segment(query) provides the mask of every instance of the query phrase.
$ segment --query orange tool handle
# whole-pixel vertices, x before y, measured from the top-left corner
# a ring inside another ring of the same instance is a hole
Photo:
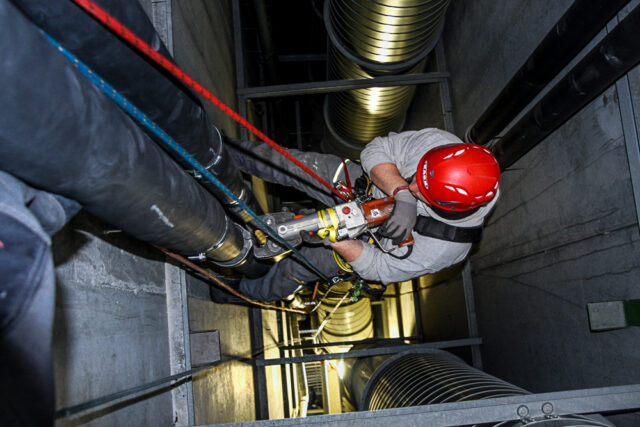
[[[363,203],[361,206],[365,216],[367,223],[370,227],[377,226],[385,222],[390,217],[394,207],[394,197],[385,197],[385,198],[373,200]]]
[[[394,206],[395,199],[392,197],[387,197],[366,202],[361,205],[363,211],[369,227],[377,226],[383,223],[391,216]],[[411,245],[413,245],[415,242],[411,233],[409,237],[398,245],[400,247]]]

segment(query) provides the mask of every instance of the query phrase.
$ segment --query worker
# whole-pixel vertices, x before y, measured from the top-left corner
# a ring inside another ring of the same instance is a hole
[[[453,134],[433,128],[395,133],[373,139],[360,153],[361,164],[346,161],[335,155],[287,149],[291,154],[328,182],[346,181],[347,172],[352,182],[366,173],[373,183],[372,194],[374,199],[395,196],[395,205],[391,216],[380,228],[382,250],[374,244],[358,239],[350,239],[334,242],[325,239],[317,246],[302,245],[300,252],[326,276],[331,277],[350,268],[364,280],[387,284],[411,279],[438,271],[463,261],[470,251],[473,242],[478,240],[484,219],[497,202],[499,195],[499,166],[491,152],[480,146],[464,143]],[[270,182],[295,188],[327,206],[333,206],[342,202],[300,168],[263,142],[229,140],[228,144],[232,156],[241,170]],[[236,285],[239,291],[252,298],[265,301],[280,300],[292,294],[298,287],[317,282],[319,276],[292,256],[274,264],[266,276],[255,279],[242,278]],[[415,242],[412,246],[397,247],[411,235]]]

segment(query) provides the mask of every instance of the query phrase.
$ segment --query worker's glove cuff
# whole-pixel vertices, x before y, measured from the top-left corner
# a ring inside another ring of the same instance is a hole
[[[417,206],[417,200],[409,190],[408,189],[406,190],[402,190],[400,191],[394,196],[396,203],[400,202],[412,205],[415,207]]]

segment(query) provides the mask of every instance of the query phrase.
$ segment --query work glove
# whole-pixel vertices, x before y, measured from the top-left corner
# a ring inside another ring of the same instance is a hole
[[[417,199],[412,195],[410,191],[400,191],[395,196],[395,203],[394,208],[390,217],[380,228],[382,236],[391,239],[394,245],[398,245],[407,239],[415,226],[417,219]]]

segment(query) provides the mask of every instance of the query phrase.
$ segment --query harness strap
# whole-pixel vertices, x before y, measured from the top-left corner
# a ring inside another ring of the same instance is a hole
[[[461,243],[476,243],[480,241],[482,236],[482,226],[474,227],[458,227],[450,225],[433,218],[419,215],[414,230],[418,233],[424,236],[435,238],[442,240]]]

